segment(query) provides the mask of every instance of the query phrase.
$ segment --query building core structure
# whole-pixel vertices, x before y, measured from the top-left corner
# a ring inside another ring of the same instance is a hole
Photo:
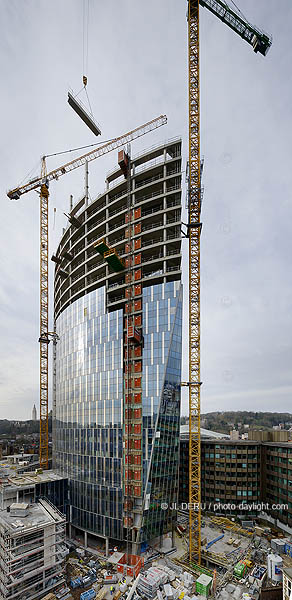
[[[143,544],[173,530],[175,511],[161,510],[161,504],[176,502],[178,487],[180,396],[182,341],[181,226],[181,139],[177,138],[131,158],[129,149],[119,152],[117,168],[106,177],[106,190],[89,204],[88,194],[70,210],[69,222],[53,259],[55,264],[54,312],[58,340],[56,348],[54,421],[53,426],[53,463],[58,472],[69,479],[70,493],[70,532],[83,530],[85,545],[89,535],[121,541],[132,554],[139,554]]]

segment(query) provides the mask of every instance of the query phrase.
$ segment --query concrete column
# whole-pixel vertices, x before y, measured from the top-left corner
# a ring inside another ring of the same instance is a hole
[[[87,208],[89,199],[89,178],[88,180],[89,175],[88,162],[87,160],[85,163],[85,208]]]
[[[88,539],[88,535],[86,531],[84,533],[84,546],[86,550],[87,547]]]
[[[105,549],[106,553],[106,557],[108,557],[109,553],[109,539],[107,536],[105,540],[106,547]]]
[[[167,200],[165,195],[166,193],[166,179],[165,181],[166,175],[166,149],[164,149],[164,158],[163,175],[164,179],[163,186],[163,191],[164,195],[163,202],[163,208],[164,212],[163,217],[163,226],[164,224],[163,233],[163,239],[164,243],[163,248],[163,255],[165,258],[166,254],[167,230],[166,227],[167,215],[166,211],[167,207]],[[163,263],[163,268],[164,274],[163,283],[166,283],[167,279],[166,278],[166,269],[167,263],[165,260]]]
[[[162,249],[163,247],[163,257],[166,257],[167,231],[166,226],[167,214],[168,213],[164,212],[163,217],[163,222],[164,226],[163,233],[163,239],[164,243]],[[165,259],[163,262],[163,267],[164,275],[163,282],[166,283],[166,272],[167,262]],[[166,204],[166,200],[164,197],[164,210],[165,212]]]
[[[106,211],[105,209],[106,215],[105,232],[106,238],[110,232],[108,218],[109,220],[109,210],[108,206],[110,205],[109,196],[107,193],[106,198]],[[106,277],[108,277],[110,273],[109,268],[109,267],[106,262],[105,264],[106,268]],[[108,284],[109,286],[108,278],[105,283],[108,290]]]

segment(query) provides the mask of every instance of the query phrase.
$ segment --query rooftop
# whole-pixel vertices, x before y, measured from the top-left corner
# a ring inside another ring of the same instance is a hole
[[[280,447],[287,448],[292,448],[292,440],[290,441],[285,441],[287,442],[282,441],[278,440],[280,441],[273,441],[275,442],[267,441],[263,441],[262,444],[266,446]]]
[[[12,504],[10,508],[22,510],[23,506],[26,510],[26,516],[17,517],[6,510],[0,510],[0,526],[5,529],[6,532],[10,533],[17,533],[27,531],[36,527],[47,525],[61,519],[61,515],[55,510],[45,501],[34,504]]]
[[[10,484],[19,487],[25,487],[29,485],[51,481],[63,480],[64,478],[60,475],[51,470],[40,473],[24,473],[20,475],[13,473],[7,476],[7,481],[0,480],[0,486]]]
[[[206,439],[210,438],[223,439],[227,440],[231,437],[227,434],[223,434],[202,428],[200,429],[201,433],[201,438],[206,438]],[[181,425],[180,430],[180,436],[185,439],[188,438],[189,432],[189,426],[188,424],[186,425]]]

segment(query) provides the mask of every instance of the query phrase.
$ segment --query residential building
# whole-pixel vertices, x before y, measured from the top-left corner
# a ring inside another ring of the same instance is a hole
[[[56,352],[56,396],[53,425],[53,453],[55,469],[69,480],[71,499],[70,534],[83,535],[85,546],[90,535],[106,540],[106,549],[110,539],[131,543],[133,553],[138,555],[142,543],[172,530],[176,514],[170,511],[161,511],[159,501],[172,502],[177,498],[179,452],[182,308],[181,259],[181,139],[177,138],[143,152],[131,159],[122,150],[118,155],[119,166],[106,177],[106,190],[90,203],[84,197],[69,213],[70,222],[63,235],[55,255],[55,323],[59,339]]]
[[[288,430],[279,431],[281,430],[250,430],[248,435],[249,439],[265,442],[288,442],[291,436]]]
[[[65,544],[65,518],[53,505],[42,499],[37,504],[17,503],[11,505],[9,510],[0,510],[0,597],[4,600],[32,600],[40,597],[41,593],[55,587],[57,583],[61,581],[64,558],[67,552]]]

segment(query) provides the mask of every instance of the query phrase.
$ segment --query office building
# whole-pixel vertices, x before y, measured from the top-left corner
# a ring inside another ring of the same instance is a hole
[[[70,528],[71,536],[77,531],[83,535],[85,544],[91,534],[106,540],[107,548],[109,539],[131,542],[133,554],[138,554],[142,544],[171,530],[176,514],[160,510],[160,501],[173,502],[177,498],[180,403],[182,308],[181,259],[181,140],[177,138],[130,159],[124,151],[119,152],[118,165],[106,178],[106,190],[91,202],[85,197],[71,209],[68,224],[53,259],[56,263],[54,296],[56,329],[59,339],[56,352],[56,400],[54,409],[53,442],[54,468],[69,479],[71,499]]]
[[[201,499],[206,510],[213,511],[216,504],[216,512],[228,516],[241,515],[255,517],[260,515],[272,524],[291,534],[292,530],[292,504],[291,500],[292,486],[292,442],[284,441],[274,441],[271,432],[260,435],[251,433],[251,437],[258,439],[238,440],[215,439],[213,431],[211,436],[202,436],[201,445]],[[188,468],[189,460],[188,434],[185,428],[181,434],[180,445],[180,464],[179,503],[188,503],[189,472]],[[279,432],[275,431],[276,438]],[[267,439],[271,441],[261,441]]]

